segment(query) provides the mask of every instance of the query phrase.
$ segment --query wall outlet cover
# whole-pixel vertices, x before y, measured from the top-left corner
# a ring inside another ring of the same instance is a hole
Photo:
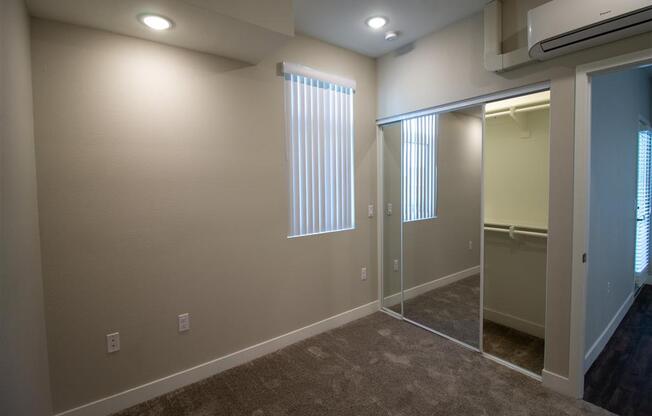
[[[114,332],[116,333],[111,333],[106,335],[107,347],[107,352],[110,353],[114,353],[120,350],[120,336],[119,332]]]

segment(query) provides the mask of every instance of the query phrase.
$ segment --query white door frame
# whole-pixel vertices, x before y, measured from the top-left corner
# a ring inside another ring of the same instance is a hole
[[[586,300],[587,275],[590,258],[583,259],[589,248],[588,244],[590,199],[590,158],[591,136],[591,80],[593,76],[652,63],[652,48],[579,66],[576,70],[575,90],[575,130],[574,175],[573,244],[570,340],[569,384],[573,388],[572,395],[579,398],[583,397],[585,371],[584,366],[585,344]]]

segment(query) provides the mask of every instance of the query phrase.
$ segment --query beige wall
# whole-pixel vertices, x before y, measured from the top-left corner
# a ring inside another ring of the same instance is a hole
[[[639,69],[598,76],[592,78],[592,115],[590,203],[589,268],[587,278],[587,298],[585,348],[585,354],[598,339],[623,304],[634,291],[634,263],[636,228],[636,196],[639,117],[650,118],[652,88],[647,70]]]
[[[485,124],[484,191],[484,208],[485,222],[546,228],[548,224],[549,155],[549,111],[545,109],[523,114],[523,124],[519,124],[509,116],[487,119]],[[520,236],[514,241],[508,234],[485,231],[484,276],[484,300],[485,318],[539,337],[545,337],[545,312],[547,239]]]
[[[378,116],[382,118],[449,103],[543,81],[551,81],[551,113],[549,235],[546,324],[546,370],[566,377],[569,368],[572,228],[572,194],[574,118],[574,75],[576,65],[651,47],[652,34],[646,34],[577,53],[543,63],[539,63],[503,73],[488,73],[483,66],[483,15],[477,14],[417,41],[410,50],[401,54],[390,53],[378,59]],[[517,29],[525,26],[525,21],[514,25]],[[504,12],[505,17],[511,13],[508,8]]]
[[[19,0],[0,0],[0,196],[0,311],[0,414],[15,416],[42,416],[51,414],[45,327],[43,311],[43,288],[41,274],[35,162],[34,157],[34,135],[29,37],[29,22],[23,2]]]
[[[229,60],[113,34],[39,20],[32,21],[37,162],[47,322],[54,406],[59,411],[92,401],[252,345],[377,299],[375,219],[367,219],[367,205],[376,201],[375,93],[375,62],[367,57],[300,36],[257,66],[245,66]],[[356,230],[287,240],[287,191],[286,187],[283,82],[274,68],[282,60],[303,64],[357,80],[355,110]],[[121,331],[122,351],[111,355],[105,353],[105,333]],[[190,312],[193,329],[183,336],[176,333],[177,314]],[[360,268],[367,265],[369,280],[360,281]]]

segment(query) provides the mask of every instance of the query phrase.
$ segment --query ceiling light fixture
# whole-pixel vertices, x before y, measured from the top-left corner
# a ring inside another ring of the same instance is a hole
[[[173,25],[172,21],[165,17],[159,15],[151,14],[143,14],[138,17],[141,23],[154,30],[161,31],[170,29]]]
[[[389,31],[385,33],[385,40],[390,41],[392,41],[398,38],[399,34],[398,32],[394,31]]]
[[[375,16],[367,19],[366,22],[367,26],[375,30],[379,29],[383,27],[388,23],[388,19],[384,17],[379,16]]]

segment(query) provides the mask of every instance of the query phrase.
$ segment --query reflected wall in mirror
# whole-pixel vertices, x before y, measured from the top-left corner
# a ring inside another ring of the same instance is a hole
[[[382,208],[383,226],[383,306],[397,313],[402,315],[401,290],[401,181],[401,122],[383,126],[383,178],[383,204]]]
[[[534,373],[540,376],[544,363],[545,311],[549,172],[549,91],[487,104],[485,111],[484,182],[484,262],[483,351]]]
[[[404,318],[479,349],[480,317],[480,265],[482,144],[482,108],[478,107],[447,113],[420,117],[402,122],[402,158],[403,258]]]

